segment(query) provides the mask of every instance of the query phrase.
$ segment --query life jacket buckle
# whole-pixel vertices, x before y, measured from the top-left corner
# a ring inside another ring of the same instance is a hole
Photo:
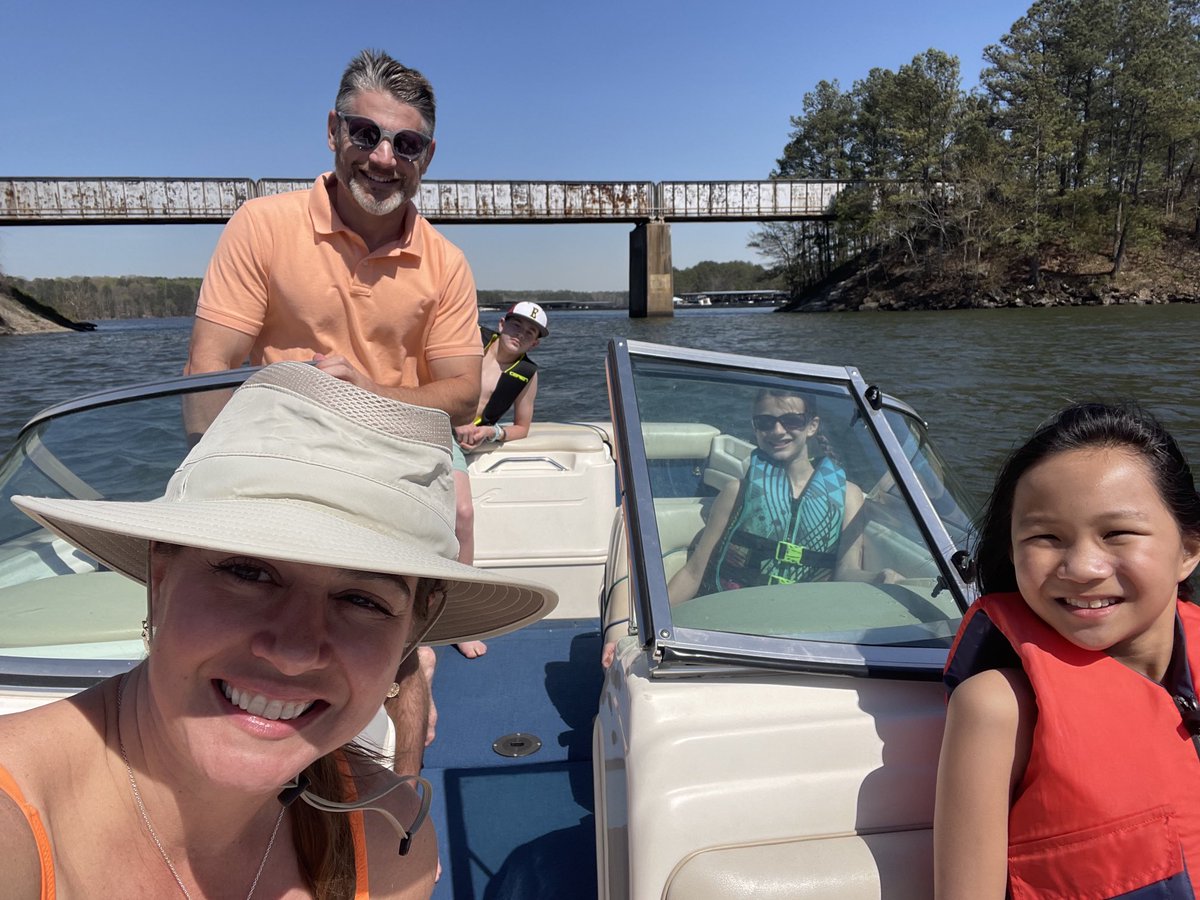
[[[802,562],[805,549],[804,545],[795,544],[785,541],[780,541],[776,543],[775,559],[777,562],[794,565],[801,564]]]

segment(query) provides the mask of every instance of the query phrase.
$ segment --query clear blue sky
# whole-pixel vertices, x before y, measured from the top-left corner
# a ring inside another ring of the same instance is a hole
[[[615,0],[587,5],[557,0],[402,0],[385,4],[207,0],[201,3],[74,0],[45,4],[0,0],[5,39],[0,59],[0,104],[6,123],[0,146],[0,176],[153,176],[310,178],[331,166],[323,130],[341,70],[362,47],[379,47],[429,76],[438,97],[437,152],[428,179],[709,180],[766,178],[780,154],[804,95],[821,79],[837,79],[847,89],[874,67],[894,69],[931,46],[960,57],[964,87],[977,82],[983,47],[998,40],[1028,7],[1028,0],[843,0],[831,3],[808,0]],[[458,226],[443,229],[467,253],[481,288],[619,290],[627,286],[628,225]],[[86,274],[202,275],[220,226],[0,227],[0,271],[26,278]],[[751,226],[724,224],[672,225],[674,263],[683,268],[704,260],[756,259],[745,245]]]

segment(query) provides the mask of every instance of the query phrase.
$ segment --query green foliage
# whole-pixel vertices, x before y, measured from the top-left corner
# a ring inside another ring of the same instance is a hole
[[[823,80],[806,96],[772,177],[854,180],[860,184],[838,197],[836,222],[824,229],[809,223],[772,223],[753,234],[750,244],[798,294],[865,250],[884,249],[936,276],[950,264],[966,278],[975,278],[991,258],[1023,260],[1034,280],[1052,258],[1097,253],[1108,255],[1116,275],[1129,249],[1158,243],[1166,230],[1190,229],[1200,242],[1200,0],[1038,0],[987,50],[978,93],[961,90],[958,60],[932,48],[895,71],[875,67],[848,91]]]
[[[747,290],[763,290],[776,289],[781,286],[761,265],[744,261],[718,262],[705,260],[687,269],[673,269],[674,290],[676,294]]]
[[[172,316],[189,316],[194,314],[201,278],[170,278],[139,276],[106,277],[102,276],[77,276],[68,278],[40,279],[29,280],[10,278],[11,283],[67,318],[75,321]]]

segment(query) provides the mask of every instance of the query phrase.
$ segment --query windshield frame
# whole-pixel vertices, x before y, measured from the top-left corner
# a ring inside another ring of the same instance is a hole
[[[845,388],[873,436],[928,546],[936,551],[931,556],[961,613],[974,597],[974,589],[964,582],[951,557],[959,550],[942,522],[884,413],[893,410],[924,424],[912,408],[866,383],[857,368],[827,366],[689,349],[615,338],[609,342],[606,369],[620,479],[621,498],[627,530],[631,606],[642,647],[648,653],[652,674],[662,678],[701,674],[706,666],[717,665],[721,671],[775,669],[938,680],[947,655],[944,648],[826,642],[807,638],[767,636],[689,628],[673,623],[664,566],[648,564],[662,557],[641,416],[638,405],[634,369],[634,359],[661,360],[760,375],[790,375]]]

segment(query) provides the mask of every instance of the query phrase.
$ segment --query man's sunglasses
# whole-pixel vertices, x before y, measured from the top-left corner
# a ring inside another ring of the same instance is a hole
[[[805,428],[809,420],[808,413],[786,413],[779,416],[761,414],[752,416],[753,427],[760,432],[768,432],[774,430],[776,425],[780,425],[787,431],[797,431]]]
[[[392,131],[383,128],[373,120],[367,117],[338,112],[337,116],[345,124],[348,138],[353,146],[364,151],[372,151],[385,139],[391,143],[394,155],[413,162],[423,154],[432,141],[431,137],[421,132],[408,129]]]

